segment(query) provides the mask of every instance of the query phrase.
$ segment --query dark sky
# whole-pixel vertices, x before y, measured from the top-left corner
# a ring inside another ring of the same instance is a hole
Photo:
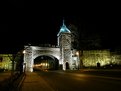
[[[120,24],[118,23],[117,22],[119,14],[112,6],[107,6],[103,4],[103,6],[97,3],[95,6],[92,1],[91,5],[89,1],[89,3],[68,3],[68,4],[64,2],[58,4],[52,4],[52,5],[47,3],[41,4],[43,3],[36,3],[32,4],[32,3],[25,4],[25,2],[21,0],[16,1],[12,0],[14,1],[9,1],[7,4],[7,8],[4,8],[3,10],[1,23],[0,36],[0,51],[1,53],[8,52],[13,52],[23,48],[23,46],[29,43],[38,44],[48,43],[52,44],[56,44],[57,38],[57,33],[59,32],[60,26],[61,28],[63,17],[65,20],[65,22],[68,27],[69,24],[73,24],[81,29],[78,31],[85,31],[88,33],[97,33],[101,36],[103,41],[103,46],[104,44],[107,49],[107,47],[111,48],[115,46],[120,46],[120,37],[119,28]]]

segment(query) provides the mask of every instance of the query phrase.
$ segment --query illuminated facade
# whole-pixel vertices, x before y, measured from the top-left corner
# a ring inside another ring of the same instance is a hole
[[[71,32],[66,26],[63,21],[63,24],[57,36],[58,36],[58,45],[60,49],[60,59],[63,69],[64,70],[68,69],[72,69],[72,57],[71,44]]]
[[[73,56],[75,57],[71,56],[74,54],[72,54],[71,45],[71,33],[70,31],[63,22],[63,24],[60,29],[59,33],[57,34],[58,42],[57,40],[58,44],[57,47],[48,47],[32,46],[25,46],[24,61],[25,66],[24,64],[25,67],[26,65],[26,71],[28,71],[33,72],[34,60],[36,58],[40,56],[45,55],[51,57],[57,58],[59,62],[58,61],[59,65],[59,68],[63,69],[61,70],[65,70],[69,69],[72,70],[77,69],[77,64],[80,63],[76,61],[79,60],[79,56]]]
[[[12,68],[12,60],[11,62],[10,57],[12,57],[12,54],[0,54],[0,69],[9,70],[13,69]]]
[[[60,48],[56,47],[46,47],[32,46],[25,46],[24,60],[24,64],[26,65],[26,71],[34,72],[33,71],[34,61],[34,59],[40,56],[46,55],[46,56],[58,58],[56,59],[60,60],[60,53]],[[60,62],[59,60],[59,65],[60,63]]]
[[[83,53],[83,65],[86,67],[92,67],[90,66],[96,67],[98,62],[99,64],[100,62],[100,66],[104,66],[105,65],[110,64],[111,60],[110,57],[111,59],[110,50],[86,50],[88,51],[84,50]]]
[[[35,59],[40,56],[46,56],[50,57],[55,60],[55,57],[58,61],[59,69],[66,70],[76,70],[81,68],[81,66],[88,67],[96,67],[100,65],[101,66],[107,65],[111,63],[116,63],[121,65],[121,55],[114,55],[116,54],[111,55],[110,50],[83,50],[83,54],[81,51],[77,50],[72,48],[72,39],[71,32],[66,26],[63,21],[63,24],[60,29],[59,33],[57,35],[57,46],[50,46],[46,47],[38,46],[34,46],[28,45],[30,46],[23,46],[25,47],[24,56],[24,69],[26,66],[26,71],[28,71],[33,72],[33,68]],[[43,60],[42,63],[35,66],[42,66],[41,68],[45,69],[49,65],[50,65],[50,62],[46,63]],[[82,53],[80,57],[80,55],[79,53]],[[51,68],[52,66],[51,64],[51,66],[48,67]]]
[[[101,67],[105,67],[106,66],[110,67],[114,65],[121,65],[121,54],[117,54],[116,52],[109,52],[111,51],[106,49],[104,50],[83,50],[83,54],[82,59],[84,68],[85,67],[96,67],[99,65],[97,65],[99,62],[100,66]]]

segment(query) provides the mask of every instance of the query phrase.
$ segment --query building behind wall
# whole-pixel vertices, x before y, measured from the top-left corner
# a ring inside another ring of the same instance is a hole
[[[12,57],[12,54],[0,54],[0,69],[7,70],[11,70],[12,68],[12,60],[11,62],[10,57]]]
[[[120,54],[116,52],[111,52],[111,64],[121,65],[121,54]]]
[[[106,49],[104,50],[85,50],[84,49],[82,58],[83,62],[83,66],[86,67],[97,67],[99,63],[100,67],[102,67],[108,65],[112,66],[113,65],[118,64],[116,65],[121,65],[121,54],[118,54],[110,52],[110,50]]]
[[[97,66],[97,63],[100,63],[100,66],[103,66],[110,63],[110,51],[108,50],[86,50],[84,51],[83,52],[83,65],[87,67],[93,66]]]

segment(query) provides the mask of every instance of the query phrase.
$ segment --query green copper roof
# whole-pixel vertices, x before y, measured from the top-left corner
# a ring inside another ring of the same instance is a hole
[[[63,21],[63,25],[61,27],[59,32],[57,36],[59,36],[60,33],[71,33],[71,32],[66,26],[64,22],[64,19]]]

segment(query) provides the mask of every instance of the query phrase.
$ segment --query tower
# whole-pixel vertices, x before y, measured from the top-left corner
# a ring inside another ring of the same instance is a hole
[[[60,57],[61,55],[60,63],[58,63],[62,65],[61,66],[63,70],[69,69],[73,68],[71,67],[72,63],[72,59],[71,46],[71,32],[66,26],[64,22],[64,21],[63,19],[63,23],[58,34],[57,33],[58,41],[58,45],[60,48]]]

